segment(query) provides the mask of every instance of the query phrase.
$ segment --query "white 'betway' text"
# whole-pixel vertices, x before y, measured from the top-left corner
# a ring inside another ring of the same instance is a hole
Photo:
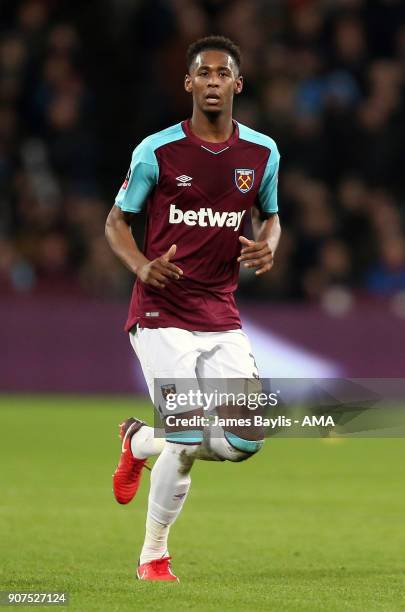
[[[194,210],[188,210],[183,212],[181,209],[177,208],[175,204],[171,204],[169,215],[169,223],[174,224],[184,223],[189,226],[212,227],[216,226],[221,227],[233,227],[235,232],[239,229],[241,222],[246,211],[245,210],[237,212],[228,212],[214,211],[210,208],[201,207],[198,211]]]

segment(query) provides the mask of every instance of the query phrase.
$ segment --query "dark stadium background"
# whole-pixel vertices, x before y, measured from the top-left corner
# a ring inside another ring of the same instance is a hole
[[[4,391],[72,391],[133,392],[142,384],[123,329],[132,279],[109,249],[104,237],[104,219],[126,174],[132,149],[143,137],[189,116],[190,100],[182,89],[185,50],[191,41],[209,33],[224,33],[242,46],[245,91],[236,103],[235,118],[275,138],[282,155],[279,198],[283,235],[273,272],[259,279],[242,273],[239,295],[243,315],[264,375],[389,377],[403,375],[405,363],[405,243],[404,239],[405,147],[404,77],[405,73],[405,6],[398,0],[263,1],[239,0],[115,0],[83,3],[53,0],[2,1],[0,5],[0,389]],[[142,221],[134,233],[142,236]]]

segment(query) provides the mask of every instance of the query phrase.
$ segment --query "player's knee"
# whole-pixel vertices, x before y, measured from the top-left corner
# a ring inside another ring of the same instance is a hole
[[[203,430],[183,430],[181,431],[166,432],[166,441],[176,444],[188,445],[192,446],[201,444],[203,440]]]
[[[196,430],[186,430],[188,431],[168,432],[166,434],[166,442],[165,449],[170,456],[175,456],[175,459],[178,463],[178,470],[180,474],[187,475],[191,469],[194,462],[198,455],[203,437],[202,431]]]
[[[230,432],[225,431],[224,434],[225,438],[231,447],[243,455],[243,456],[240,460],[247,459],[257,453],[262,447],[264,443],[264,440],[248,440],[240,437]]]
[[[234,462],[240,462],[248,459],[259,451],[263,445],[264,441],[262,440],[247,440],[229,432],[224,432],[224,436],[220,438],[212,438],[210,444],[212,451],[216,453],[219,458]]]

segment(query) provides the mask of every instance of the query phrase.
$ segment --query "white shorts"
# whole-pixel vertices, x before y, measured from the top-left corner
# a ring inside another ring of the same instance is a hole
[[[237,379],[250,382],[257,387],[259,375],[248,337],[241,329],[216,332],[190,331],[173,327],[152,329],[136,327],[129,334],[131,344],[140,362],[152,401],[155,406],[159,406],[161,413],[168,414],[164,407],[166,398],[156,397],[155,379],[159,379],[159,391],[163,383],[168,389],[172,385],[176,385],[176,392],[180,392],[181,379],[185,379],[185,386],[188,390],[191,384],[196,389],[208,390],[203,380],[222,379]],[[193,408],[186,407],[184,412]]]

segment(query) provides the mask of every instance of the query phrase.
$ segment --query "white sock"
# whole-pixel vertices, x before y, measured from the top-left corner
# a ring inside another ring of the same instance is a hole
[[[170,526],[176,519],[181,511],[191,484],[190,472],[194,459],[193,455],[198,451],[199,445],[190,445],[171,443],[166,444],[151,472],[151,481],[147,515],[145,539],[140,558],[140,564],[167,555],[167,542]]]
[[[156,521],[148,515],[146,522],[146,528],[144,545],[140,557],[140,564],[142,564],[152,560],[168,556],[167,543],[170,525],[164,525]]]
[[[164,448],[165,442],[165,438],[154,438],[154,428],[149,426],[144,425],[131,437],[131,450],[134,457],[141,459],[145,459],[151,456],[160,454]]]

